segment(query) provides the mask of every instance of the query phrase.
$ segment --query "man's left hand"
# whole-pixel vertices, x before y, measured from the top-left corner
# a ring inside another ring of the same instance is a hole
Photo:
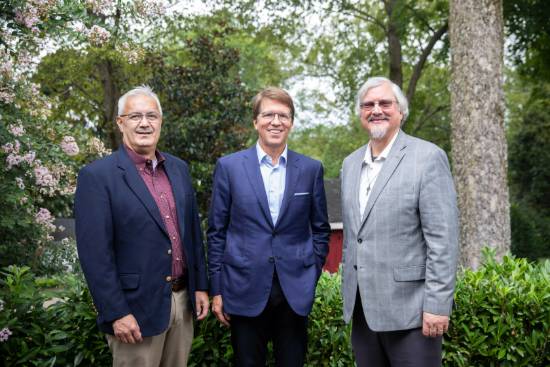
[[[435,337],[442,336],[448,330],[449,322],[449,317],[447,316],[437,315],[425,312],[423,314],[423,319],[422,332],[424,336]]]
[[[208,293],[205,291],[197,291],[195,292],[196,308],[196,312],[197,320],[202,320],[208,315],[209,307],[209,302]]]

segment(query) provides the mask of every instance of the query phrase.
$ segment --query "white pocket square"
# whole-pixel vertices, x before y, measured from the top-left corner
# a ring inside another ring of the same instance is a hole
[[[301,196],[308,195],[311,193],[307,192],[297,192],[299,193],[294,193],[294,196]]]

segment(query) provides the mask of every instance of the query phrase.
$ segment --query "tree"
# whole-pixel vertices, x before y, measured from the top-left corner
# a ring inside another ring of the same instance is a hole
[[[453,167],[458,196],[461,226],[461,263],[466,266],[476,268],[480,265],[481,249],[485,245],[495,248],[497,257],[501,258],[510,248],[511,237],[507,175],[507,146],[504,127],[503,62],[503,20],[501,0],[452,0],[450,4],[450,35],[452,74],[451,90],[452,142]]]

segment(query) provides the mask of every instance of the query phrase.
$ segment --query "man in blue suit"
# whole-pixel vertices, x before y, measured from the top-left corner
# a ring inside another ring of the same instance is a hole
[[[265,366],[268,341],[272,339],[276,365],[286,367],[303,366],[307,345],[307,317],[312,307],[317,282],[327,254],[330,229],[328,224],[322,165],[317,161],[287,149],[287,139],[293,125],[294,115],[293,101],[286,91],[271,87],[260,92],[253,100],[253,124],[258,133],[258,142],[250,148],[221,158],[217,163],[214,175],[212,200],[209,217],[208,242],[208,258],[213,312],[220,322],[231,327],[231,339],[237,366]]]
[[[115,366],[186,366],[193,336],[193,314],[200,320],[207,316],[209,304],[207,291],[208,286],[202,238],[196,202],[187,164],[179,159],[156,149],[162,125],[162,110],[157,96],[147,87],[140,87],[130,91],[121,97],[118,104],[117,124],[122,134],[122,144],[118,151],[83,168],[79,174],[75,202],[76,234],[79,257],[98,315],[97,320],[100,330],[106,333]]]

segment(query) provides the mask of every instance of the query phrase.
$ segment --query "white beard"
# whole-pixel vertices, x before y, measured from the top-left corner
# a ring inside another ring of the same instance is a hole
[[[372,140],[380,140],[384,138],[387,133],[388,129],[388,125],[383,126],[375,125],[368,129],[368,132]]]

